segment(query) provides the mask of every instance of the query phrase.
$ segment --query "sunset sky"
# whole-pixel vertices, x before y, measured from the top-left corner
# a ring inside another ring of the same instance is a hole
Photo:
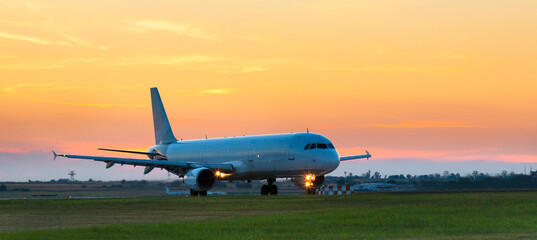
[[[52,160],[51,149],[61,153],[124,156],[96,151],[100,147],[144,150],[154,143],[149,87],[158,87],[176,137],[185,139],[279,133],[312,131],[329,137],[342,155],[362,154],[366,148],[374,155],[372,159],[342,163],[332,175],[343,175],[343,171],[360,174],[369,170],[387,174],[419,174],[440,173],[445,170],[465,174],[476,170],[495,174],[503,170],[523,172],[525,167],[537,169],[537,0],[492,1],[354,1],[254,1],[153,1],[66,0],[46,1],[2,0],[0,4],[0,181],[48,180],[67,177],[68,170],[76,170],[78,179],[167,179],[166,171],[154,171],[144,177],[143,168],[117,167],[105,170],[104,164],[90,161],[67,159]]]

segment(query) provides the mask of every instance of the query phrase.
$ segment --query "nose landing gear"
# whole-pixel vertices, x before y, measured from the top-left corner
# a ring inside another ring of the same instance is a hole
[[[263,185],[261,188],[261,195],[277,195],[278,193],[278,189],[276,185],[273,185],[273,183],[277,180],[274,178],[268,178],[267,181],[268,185]]]
[[[304,179],[305,181],[306,194],[309,195],[315,195],[315,185],[314,183],[316,178],[315,175],[311,174],[307,174]]]

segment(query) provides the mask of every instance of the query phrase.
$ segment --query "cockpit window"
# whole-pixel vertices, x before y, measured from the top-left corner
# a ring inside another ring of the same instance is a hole
[[[304,148],[304,150],[319,149],[335,149],[334,145],[331,143],[308,143]]]
[[[328,149],[327,144],[323,143],[317,143],[317,148],[322,149],[327,149],[327,147]]]

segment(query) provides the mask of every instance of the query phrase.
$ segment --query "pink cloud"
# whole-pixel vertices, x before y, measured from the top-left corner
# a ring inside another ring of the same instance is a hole
[[[537,163],[537,155],[536,155],[517,154],[513,155],[500,155],[496,156],[496,159],[501,161],[510,162],[532,163]]]
[[[29,151],[22,150],[24,149],[16,148],[0,148],[0,152],[5,153],[26,153]]]
[[[367,150],[370,152],[375,159],[386,159],[405,158],[428,159],[443,157],[448,155],[451,153],[448,151],[431,151],[409,150],[398,149],[376,148],[343,148],[338,150],[340,156],[353,155],[359,154]]]
[[[395,124],[368,124],[365,126],[372,127],[395,128],[482,128],[489,127],[484,125],[474,124],[468,122],[452,121],[409,121],[407,122],[402,122]]]
[[[401,149],[378,148],[374,147],[375,148],[368,148],[369,151],[373,157],[372,160],[380,161],[398,159],[405,159],[426,161],[435,162],[453,162],[476,161],[491,161],[515,163],[537,163],[537,155],[529,154],[507,154],[503,153],[498,149],[481,149],[462,151],[459,150],[435,151],[409,150]],[[338,149],[340,156],[361,154],[367,148],[360,147],[355,147],[353,148],[346,148]]]

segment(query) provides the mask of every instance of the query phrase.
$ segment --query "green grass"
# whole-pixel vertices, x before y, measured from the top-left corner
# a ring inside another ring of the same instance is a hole
[[[119,199],[67,200],[12,200],[0,201],[0,239],[188,239],[398,239],[402,238],[423,239],[537,239],[537,192],[512,192],[507,193],[404,194],[364,194],[347,196],[229,196],[188,198],[184,197],[159,197]]]

